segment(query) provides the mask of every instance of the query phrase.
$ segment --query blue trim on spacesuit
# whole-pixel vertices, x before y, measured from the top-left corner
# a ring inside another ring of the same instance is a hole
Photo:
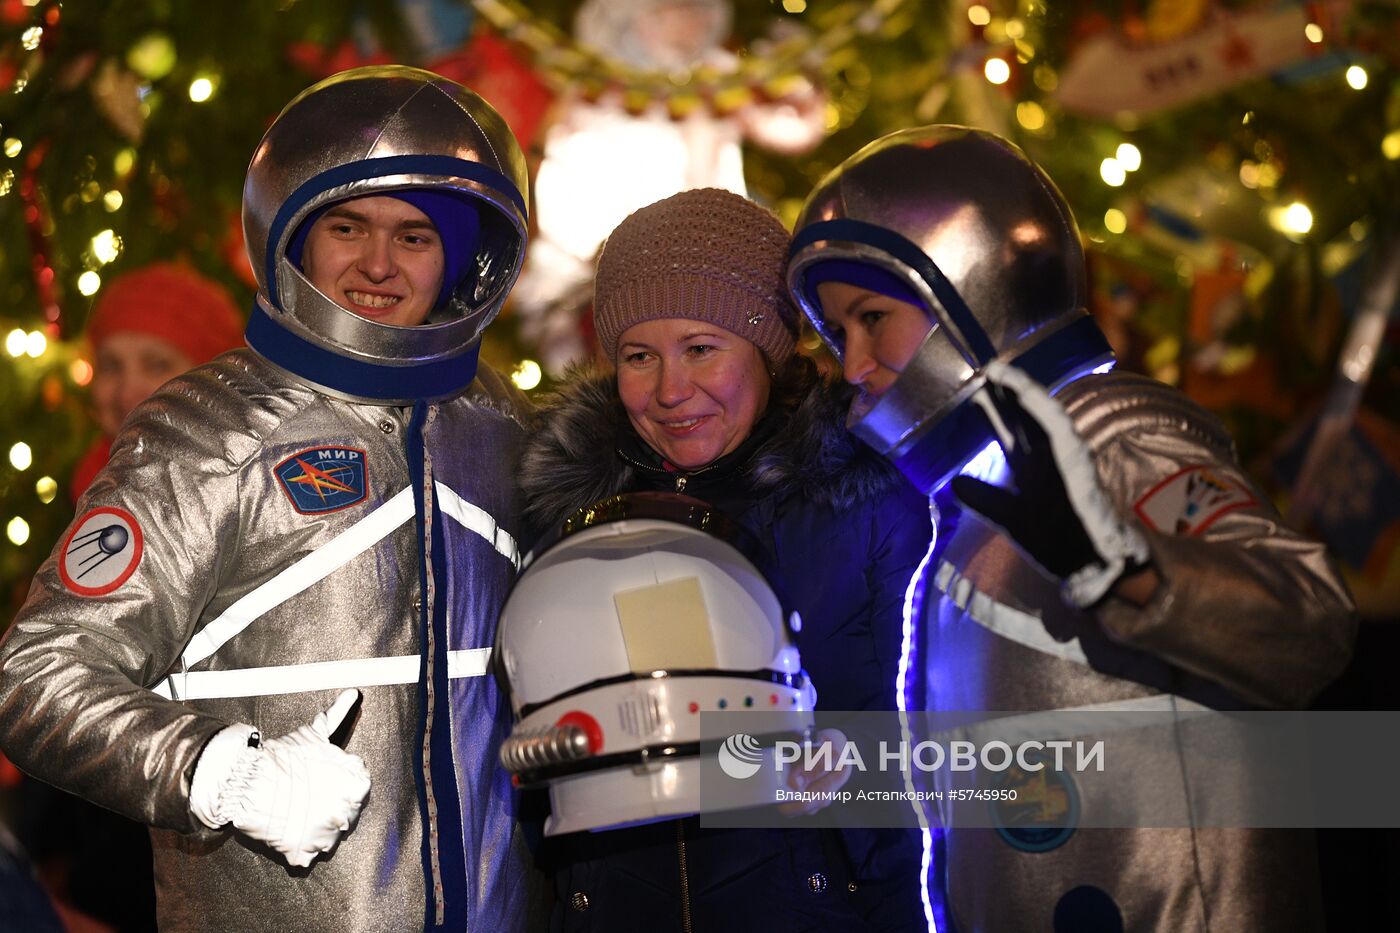
[[[336,354],[288,330],[255,301],[245,334],[248,345],[263,357],[285,370],[320,386],[355,397],[389,401],[409,399],[437,399],[449,397],[466,388],[475,377],[481,341],[475,342],[463,353],[455,357],[401,366],[380,365]]]
[[[789,257],[795,256],[799,250],[819,240],[834,240],[867,244],[879,249],[916,272],[927,283],[947,314],[958,333],[968,344],[965,350],[973,356],[970,361],[979,369],[997,356],[996,351],[987,334],[955,288],[928,255],[910,240],[884,227],[850,219],[839,219],[811,224],[796,235],[789,250]]]
[[[987,433],[988,423],[980,408],[969,398],[937,422],[902,455],[889,457],[895,465],[921,492],[932,494],[992,440]],[[1112,349],[1092,318],[1086,315],[1050,335],[1009,362],[1023,370],[1048,390],[1053,391],[1113,360]]]
[[[412,755],[422,830],[421,851],[425,890],[424,930],[466,931],[469,912],[463,830],[451,731],[451,698],[448,679],[448,631],[446,610],[449,584],[442,519],[435,494],[426,483],[424,426],[429,405],[420,400],[414,405],[405,439],[410,482],[414,497],[420,585],[420,664],[418,690],[419,718]],[[437,875],[442,883],[443,916],[440,923],[437,919],[433,864],[434,849],[437,857]],[[429,599],[425,526],[431,526],[433,598]],[[433,708],[431,722],[428,717],[429,630],[431,628]],[[433,522],[427,522],[425,493],[433,499]],[[425,737],[432,762],[426,774],[424,767]],[[434,797],[430,808],[427,790],[430,785]]]

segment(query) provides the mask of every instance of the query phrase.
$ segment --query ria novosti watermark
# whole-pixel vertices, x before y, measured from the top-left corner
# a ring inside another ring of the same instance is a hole
[[[818,726],[844,733],[845,741],[815,741],[787,732],[779,719],[765,720],[763,711],[705,713],[702,732],[719,737],[700,744],[702,823],[713,826],[783,826],[784,818],[772,804],[819,801],[827,804],[818,817],[835,826],[952,825],[995,828],[1024,846],[1045,846],[1078,828],[1400,826],[1400,797],[1392,791],[1393,775],[1400,772],[1400,714],[1391,712],[1301,713],[1213,710],[1166,695],[1112,707],[1031,713],[839,713],[818,715]],[[791,777],[795,770],[819,776],[837,769],[851,775],[843,788],[833,790]]]
[[[795,765],[805,771],[870,770],[931,773],[945,768],[954,772],[988,771],[1005,772],[1014,767],[1029,773],[1051,767],[1057,771],[1105,771],[1105,740],[1026,740],[1015,745],[994,739],[980,744],[969,740],[898,742],[879,741],[874,764],[868,764],[859,744],[850,741],[838,749],[830,740],[818,743],[779,739],[772,743],[773,755],[763,756],[759,741],[747,733],[736,733],[725,740],[717,754],[718,764],[730,778],[747,779],[759,771],[766,760],[774,770],[784,771]]]

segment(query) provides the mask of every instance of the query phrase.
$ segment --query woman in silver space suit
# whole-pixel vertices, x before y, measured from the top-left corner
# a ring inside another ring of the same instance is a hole
[[[861,393],[851,409],[851,427],[934,499],[937,539],[924,582],[919,697],[931,710],[1159,709],[1169,716],[1188,707],[1301,707],[1343,669],[1354,635],[1350,598],[1321,546],[1290,532],[1237,465],[1231,440],[1217,421],[1170,387],[1112,368],[1112,352],[1086,311],[1086,275],[1078,231],[1066,204],[1046,175],[1005,139],[964,127],[933,126],[894,133],[860,150],[819,184],[800,213],[789,265],[789,288]],[[1315,930],[1320,923],[1309,839],[1297,832],[1215,828],[1078,830],[1070,819],[1049,830],[949,828],[937,880],[953,930]],[[975,476],[1004,450],[1011,486],[993,486]]]
[[[843,426],[844,399],[818,378],[811,362],[795,355],[796,319],[782,280],[789,235],[773,214],[730,192],[704,188],[676,195],[633,213],[609,238],[599,259],[595,306],[598,337],[616,374],[575,377],[546,412],[542,429],[528,443],[521,472],[528,518],[549,526],[610,495],[645,490],[684,492],[726,512],[771,550],[780,582],[803,620],[797,646],[818,693],[817,710],[893,710],[907,582],[927,546],[929,528],[923,498],[877,457],[853,444]],[[564,930],[912,930],[925,928],[918,890],[918,846],[910,831],[790,829],[704,830],[691,818],[619,830],[554,837],[548,843],[557,896],[555,927]]]
[[[274,121],[254,155],[244,190],[244,226],[259,288],[244,347],[173,380],[131,414],[62,544],[38,572],[30,598],[0,645],[0,746],[22,769],[152,827],[159,922],[166,930],[524,930],[533,874],[516,824],[510,782],[496,761],[508,714],[486,664],[499,610],[514,573],[517,500],[512,468],[523,436],[523,399],[476,360],[481,333],[497,314],[519,270],[526,230],[524,158],[501,117],[467,88],[415,68],[383,67],[342,72],[301,94]]]

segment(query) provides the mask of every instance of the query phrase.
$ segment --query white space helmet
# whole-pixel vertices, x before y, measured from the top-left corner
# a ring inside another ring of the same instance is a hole
[[[754,709],[788,733],[803,734],[811,727],[815,695],[792,642],[793,620],[746,550],[762,563],[741,529],[701,501],[666,493],[640,493],[615,497],[581,511],[529,561],[502,610],[496,656],[507,682],[517,725],[501,752],[502,763],[523,783],[549,782],[552,806],[547,835],[614,827],[700,811],[700,742],[725,738],[702,731],[700,712]],[[745,788],[749,804],[772,803],[782,772],[764,768],[765,778]]]

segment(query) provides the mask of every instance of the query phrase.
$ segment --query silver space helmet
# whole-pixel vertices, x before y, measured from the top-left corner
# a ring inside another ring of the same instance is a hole
[[[546,835],[610,828],[699,812],[704,769],[729,755],[745,762],[749,780],[706,782],[705,810],[735,809],[771,802],[787,779],[767,738],[800,736],[811,729],[816,693],[801,667],[794,639],[801,621],[784,607],[765,553],[744,530],[702,501],[671,493],[632,493],[607,499],[581,510],[538,544],[522,570],[502,610],[493,658],[507,688],[517,723],[500,751],[502,763],[518,783],[548,785],[552,807]],[[736,737],[720,718],[702,713],[741,712],[746,733]]]
[[[920,489],[932,493],[993,441],[970,399],[984,382],[983,369],[993,359],[1012,363],[1052,390],[1113,360],[1111,348],[1087,311],[1087,276],[1079,233],[1066,202],[1046,174],[1010,142],[994,134],[961,126],[936,125],[895,132],[867,145],[827,175],[808,198],[798,218],[788,269],[788,285],[798,304],[839,360],[842,356],[842,340],[825,326],[816,287],[826,281],[848,282],[923,307],[934,325],[892,386],[877,399],[857,398],[847,420],[852,431],[890,460]]]
[[[251,348],[312,386],[339,398],[390,404],[442,399],[459,393],[474,377],[481,333],[500,310],[521,268],[527,232],[527,175],[524,157],[505,121],[480,97],[461,85],[430,72],[402,65],[347,70],[310,87],[288,104],[263,137],[250,163],[244,188],[243,221],[248,254],[260,288],[247,331]],[[397,196],[424,210],[442,234],[445,271],[443,290],[425,324],[414,327],[390,325],[356,316],[316,289],[298,265],[299,252],[311,223],[330,205],[375,194]]]

